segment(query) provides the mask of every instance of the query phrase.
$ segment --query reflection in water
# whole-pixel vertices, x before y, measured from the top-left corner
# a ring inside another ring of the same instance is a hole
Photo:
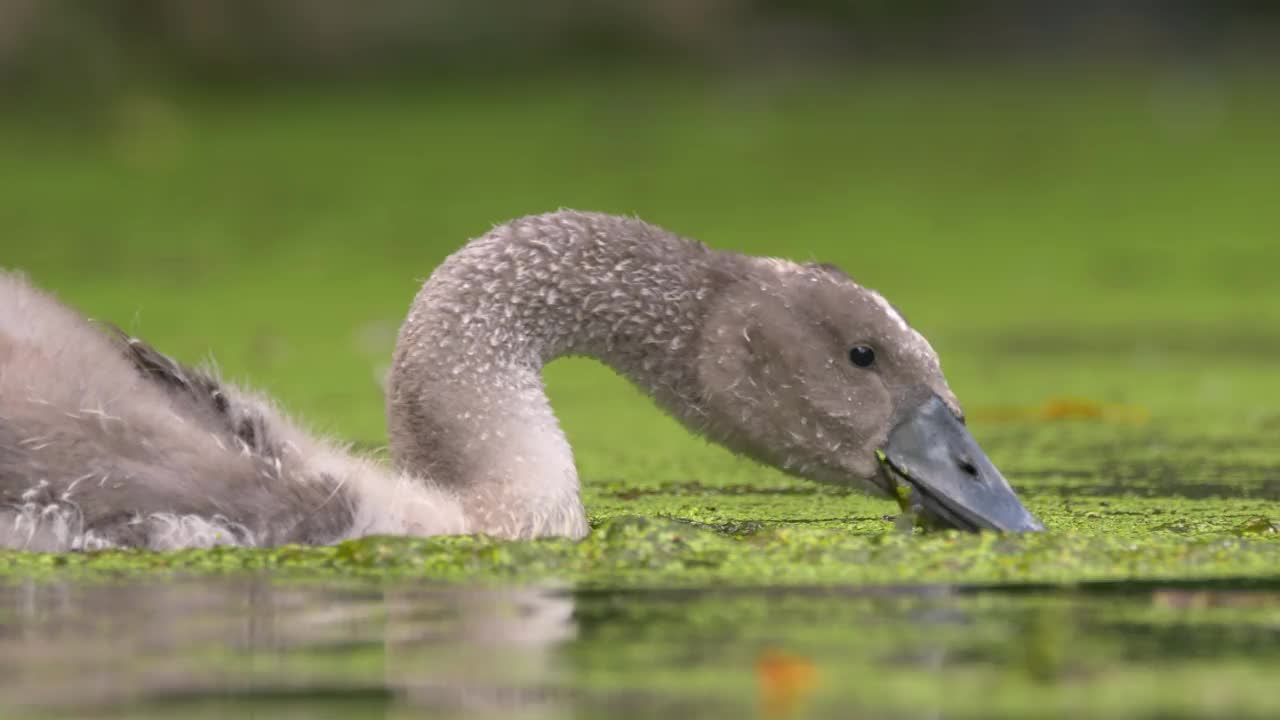
[[[374,699],[389,707],[402,702],[471,714],[540,715],[554,698],[547,685],[556,678],[553,649],[574,635],[572,596],[543,589],[480,590],[349,586],[283,582],[260,577],[239,579],[81,585],[71,582],[25,582],[0,588],[0,697],[8,708],[105,709],[157,699],[264,698],[317,695]]]
[[[69,717],[291,718],[542,717],[918,718],[1055,717],[1280,717],[1274,678],[1280,675],[1280,597],[1274,584],[1251,589],[1107,585],[1071,589],[821,588],[571,592],[555,588],[461,588],[288,580],[260,576],[100,584],[25,582],[0,586],[0,718],[20,708]]]
[[[503,717],[538,717],[555,709],[559,681],[553,650],[575,636],[573,597],[538,589],[519,590],[397,591],[386,593],[386,679],[389,687],[397,689],[413,706],[445,706],[471,713],[492,714]]]

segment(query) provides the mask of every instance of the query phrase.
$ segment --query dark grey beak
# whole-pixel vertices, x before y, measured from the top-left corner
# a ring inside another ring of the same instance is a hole
[[[995,467],[966,428],[947,405],[934,394],[892,430],[881,458],[885,471],[898,488],[899,501],[904,507],[913,506],[933,524],[971,531],[986,529],[1011,532],[1043,531],[1044,527],[1020,502],[1010,485]]]

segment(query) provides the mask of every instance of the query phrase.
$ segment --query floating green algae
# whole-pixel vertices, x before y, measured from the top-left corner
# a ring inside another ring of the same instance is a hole
[[[1223,130],[1176,149],[1150,131],[1149,78],[1140,72],[1062,78],[1052,94],[1024,75],[988,68],[964,78],[869,73],[787,90],[788,101],[754,107],[747,122],[735,100],[703,92],[703,78],[632,78],[625,84],[566,84],[533,96],[494,97],[373,90],[354,103],[324,94],[249,98],[154,97],[182,129],[181,163],[169,173],[130,164],[120,153],[119,128],[68,137],[6,115],[0,145],[11,172],[0,178],[14,221],[5,259],[93,317],[138,324],[130,329],[186,362],[213,356],[229,377],[247,380],[321,428],[377,447],[384,438],[383,396],[375,382],[419,279],[465,240],[500,219],[560,206],[635,213],[722,248],[835,262],[894,301],[930,339],[984,449],[1051,532],[1043,538],[999,539],[1000,555],[986,550],[988,538],[896,533],[893,502],[798,481],[705,446],[605,368],[580,360],[557,361],[545,373],[549,392],[574,449],[595,534],[584,543],[503,544],[484,539],[366,540],[335,548],[44,556],[0,553],[3,574],[233,571],[258,568],[320,574],[399,574],[455,581],[562,575],[581,583],[830,582],[1056,578],[1272,573],[1273,526],[1280,515],[1280,374],[1279,293],[1273,293],[1280,208],[1264,191],[1280,182],[1280,142],[1272,131],[1280,109],[1263,78],[1227,71],[1215,82],[1232,108]],[[619,88],[657,111],[618,146],[613,109]],[[424,165],[402,151],[405,136],[457,138]],[[580,159],[583,148],[619,163],[583,190]],[[760,155],[720,141],[727,123]],[[787,192],[758,167],[791,168]],[[538,183],[491,168],[539,167]],[[1073,412],[1043,412],[1053,397],[1071,397]],[[213,199],[191,225],[190,197]],[[1183,262],[1173,262],[1162,239],[1177,236]],[[1123,223],[1110,211],[1118,197],[1127,199]],[[538,142],[528,142],[529,118],[537,118]],[[953,120],[939,126],[932,104]]]
[[[637,516],[617,516],[601,522],[585,541],[549,540],[513,543],[480,537],[411,538],[371,537],[320,548],[286,547],[265,550],[226,548],[160,553],[125,551],[52,555],[0,552],[0,576],[82,576],[148,573],[216,573],[261,571],[301,575],[319,573],[353,577],[414,578],[457,583],[559,580],[581,587],[651,587],[655,586],[938,583],[957,584],[1029,583],[1242,577],[1280,577],[1280,538],[1275,533],[1205,532],[1190,537],[1178,529],[1153,529],[1148,534],[1066,531],[1019,536],[973,535],[953,531],[907,535],[890,530],[874,534],[854,534],[839,528],[765,527],[745,532],[733,526],[724,532],[702,523]]]
[[[654,476],[584,481],[583,495],[593,527],[588,539],[505,542],[483,537],[365,538],[330,547],[222,548],[165,553],[122,551],[46,555],[0,551],[0,577],[70,577],[270,571],[293,576],[387,578],[412,578],[451,583],[495,583],[552,579],[584,588],[722,585],[1010,584],[1280,576],[1280,503],[1264,490],[1273,473],[1272,455],[1256,446],[1266,440],[1239,438],[1233,451],[1216,450],[1175,424],[1120,433],[1109,427],[1014,426],[983,433],[993,455],[1007,457],[1006,470],[1028,506],[1050,529],[1046,533],[1014,536],[897,530],[895,503],[852,490],[791,479],[732,459],[728,470],[678,482]],[[1230,474],[1220,465],[1191,462],[1203,455],[1231,465]],[[1121,471],[1113,464],[1116,457],[1128,458]],[[1166,464],[1149,465],[1160,456]]]
[[[983,447],[1050,532],[1024,538],[896,531],[894,502],[791,479],[705,446],[606,370],[579,360],[552,364],[546,382],[577,458],[594,534],[583,542],[502,543],[483,538],[364,539],[334,547],[42,555],[0,551],[0,637],[16,641],[0,658],[10,690],[60,682],[81,689],[134,662],[183,693],[121,709],[120,717],[290,717],[418,716],[412,682],[468,646],[435,602],[400,598],[409,589],[501,588],[544,578],[571,598],[574,638],[555,645],[546,662],[561,673],[543,694],[566,700],[562,716],[751,717],[758,709],[754,661],[769,646],[810,660],[822,681],[809,699],[813,717],[1278,717],[1280,454],[1280,293],[1276,291],[1280,107],[1272,80],[1218,67],[1212,83],[1228,112],[1217,126],[1172,140],[1151,122],[1151,78],[1132,70],[1075,76],[1063,67],[1049,83],[1021,69],[877,75],[873,69],[829,84],[800,83],[744,107],[741,88],[668,78],[506,93],[267,94],[242,100],[156,97],[180,130],[169,166],[130,163],[115,129],[58,135],[4,116],[5,259],[96,318],[116,320],[187,362],[213,356],[230,378],[247,380],[323,430],[377,447],[385,437],[379,375],[417,281],[465,239],[502,219],[562,206],[638,214],[726,249],[835,262],[891,299],[931,341]],[[215,685],[166,673],[193,658],[265,678],[266,688]],[[392,651],[398,634],[445,639],[425,666]],[[225,595],[216,643],[171,646],[171,639],[216,619],[209,597]],[[619,134],[618,98],[653,110]],[[164,632],[131,658],[119,646],[151,629]],[[1061,396],[1083,399],[1081,412],[1042,412]],[[134,607],[141,619],[124,634],[110,633]],[[84,659],[95,641],[107,644],[99,666]],[[442,136],[424,155],[404,148]],[[154,613],[169,590],[188,593]]]

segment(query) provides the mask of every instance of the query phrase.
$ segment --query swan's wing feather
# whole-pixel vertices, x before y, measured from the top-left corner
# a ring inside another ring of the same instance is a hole
[[[100,322],[120,345],[121,350],[141,374],[173,391],[190,397],[194,402],[211,405],[217,411],[225,414],[227,410],[227,400],[218,382],[211,377],[182,365],[139,338],[129,335],[112,323]]]
[[[113,335],[29,284],[23,276],[0,270],[0,547],[52,550],[114,546],[185,547],[226,543],[268,545],[286,542],[329,543],[350,531],[354,510],[348,481],[365,467],[296,427],[267,401],[218,380],[215,374],[192,370],[117,330]]]
[[[234,401],[235,393],[211,375],[178,362],[157,350],[144,340],[126,333],[113,323],[100,323],[107,329],[121,351],[143,377],[155,383],[172,395],[190,403],[200,416],[212,418],[215,424],[214,431],[231,437],[251,452],[270,458],[280,450],[271,442],[267,429],[267,421],[261,413]]]

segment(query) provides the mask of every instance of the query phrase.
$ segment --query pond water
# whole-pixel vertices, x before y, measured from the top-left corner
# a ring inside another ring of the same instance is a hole
[[[547,368],[548,389],[575,451],[593,531],[588,540],[505,544],[481,538],[369,539],[335,547],[42,556],[0,550],[0,717],[730,717],[735,718],[1280,717],[1280,305],[1277,182],[1280,110],[1273,78],[1220,68],[1221,127],[1177,138],[1152,122],[1151,79],[1135,68],[1042,76],[1019,69],[866,75],[760,93],[657,79],[494,95],[265,94],[253,100],[145,97],[166,133],[135,122],[67,135],[3,118],[4,264],[20,268],[92,317],[113,320],[188,363],[214,356],[228,377],[249,381],[319,428],[378,447],[386,440],[380,379],[402,314],[420,279],[465,238],[503,218],[564,205],[637,214],[728,249],[835,262],[900,305],[938,350],[976,437],[1050,532],[1022,538],[896,532],[891,502],[785,477],[705,446],[605,369],[574,359]],[[160,165],[132,156],[153,137],[165,140]]]
[[[975,407],[976,430],[1050,531],[1022,536],[898,532],[889,502],[733,465],[676,469],[639,464],[621,476],[596,475],[583,486],[594,529],[588,539],[506,543],[484,538],[367,538],[331,547],[63,554],[0,553],[0,717],[75,718],[637,717],[816,718],[1280,718],[1280,522],[1274,413],[1255,414],[1253,421],[1166,411],[1153,418],[1133,417],[1133,406],[1064,400],[1023,407]]]
[[[1280,709],[1280,583],[1121,584],[1007,588],[929,586],[576,592],[552,586],[494,589],[403,583],[286,580],[260,575],[237,575],[218,579],[109,582],[19,581],[0,588],[0,691],[5,713],[44,717],[555,717],[582,716],[946,718],[955,717],[1273,717]]]

